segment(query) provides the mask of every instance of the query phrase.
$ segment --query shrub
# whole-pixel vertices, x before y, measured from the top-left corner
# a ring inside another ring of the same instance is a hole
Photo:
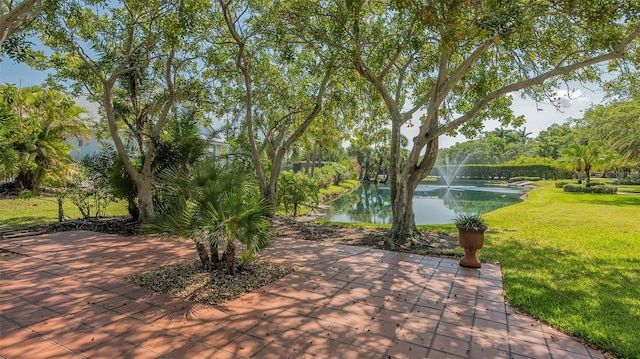
[[[269,204],[260,197],[259,190],[246,166],[241,167],[232,162],[224,164],[212,156],[198,162],[184,166],[175,166],[164,169],[160,175],[166,185],[162,188],[165,201],[152,222],[145,225],[147,230],[181,236],[193,240],[203,268],[210,269],[215,265],[225,267],[228,274],[235,275],[237,268],[237,255],[242,260],[241,266],[252,259],[254,254],[267,246],[271,238],[271,233],[268,218],[271,209]],[[236,242],[240,244],[238,248]]]
[[[609,186],[603,186],[589,187],[578,185],[574,185],[568,184],[563,187],[564,192],[587,193],[615,194],[617,191],[617,187]]]
[[[620,185],[640,185],[640,177],[638,178],[631,178],[619,179],[613,182],[613,184]]]
[[[279,179],[279,189],[278,202],[284,206],[285,214],[288,214],[291,208],[294,217],[297,216],[299,206],[305,204],[316,204],[318,201],[318,195],[319,191],[318,186],[312,179],[301,173],[283,172]]]
[[[566,185],[570,183],[567,181],[557,181],[559,182],[555,182],[555,187],[558,188],[562,188]]]
[[[347,167],[342,164],[337,163],[333,163],[324,166],[321,168],[316,169],[316,175],[319,180],[319,185],[324,188],[331,184],[337,186],[341,183],[349,179],[349,171]],[[329,184],[327,182],[330,180]]]
[[[341,162],[341,164],[347,168],[348,174],[348,179],[358,179],[361,171],[361,167],[359,163],[355,162]]]
[[[94,218],[105,216],[107,207],[114,199],[110,192],[103,189],[91,187],[83,186],[77,183],[73,183],[68,185],[67,195],[73,204],[77,207],[84,219],[95,217]]]
[[[332,166],[328,165],[323,166],[323,167],[315,169],[314,178],[318,187],[322,188],[326,188],[333,183],[336,176],[336,174]]]
[[[508,181],[509,183],[523,181],[539,181],[543,178],[539,177],[535,177],[521,176],[518,176],[514,177],[510,177]]]
[[[333,184],[337,186],[341,183],[349,179],[350,179],[350,172],[348,168],[342,164],[334,164],[333,168],[334,166],[336,176],[334,176],[334,180]]]

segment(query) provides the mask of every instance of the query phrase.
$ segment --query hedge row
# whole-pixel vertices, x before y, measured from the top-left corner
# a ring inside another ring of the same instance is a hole
[[[456,178],[469,179],[507,179],[515,177],[537,177],[547,179],[571,178],[572,172],[552,165],[544,164],[516,165],[480,165],[474,164],[472,165],[462,165],[457,173]],[[430,174],[434,176],[440,176],[441,169],[444,169],[448,172],[458,166],[444,166],[434,168]]]
[[[638,178],[631,178],[619,179],[614,182],[614,184],[623,185],[640,185],[640,177]]]
[[[598,186],[586,187],[586,186],[566,184],[562,187],[564,192],[592,193],[615,194],[617,191],[617,187],[609,186]]]

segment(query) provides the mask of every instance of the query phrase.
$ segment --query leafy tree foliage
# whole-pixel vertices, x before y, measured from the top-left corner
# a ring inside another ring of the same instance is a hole
[[[75,147],[67,141],[71,137],[75,137],[80,141],[89,134],[89,129],[80,116],[85,110],[75,105],[73,100],[59,91],[45,89],[38,87],[27,87],[19,89],[12,85],[0,86],[0,148],[2,153],[0,157],[0,176],[11,177],[15,176],[15,181],[18,187],[30,190],[38,190],[43,181],[63,180],[73,168],[74,158],[71,153]]]
[[[187,105],[192,101],[199,101],[198,88],[200,40],[194,37],[205,32],[197,26],[206,27],[206,21],[201,15],[209,5],[206,1],[191,0],[178,2],[126,0],[122,2],[102,1],[60,1],[45,10],[42,29],[43,42],[55,51],[51,58],[51,65],[57,68],[57,77],[71,82],[76,90],[89,92],[91,99],[101,104],[107,126],[122,164],[135,184],[141,221],[149,220],[154,214],[152,187],[153,178],[159,164],[155,159],[166,124],[170,119],[178,104]],[[121,129],[134,140],[136,155],[132,157],[126,149]],[[138,167],[135,159],[142,159]]]
[[[456,144],[439,152],[439,159],[438,163],[442,166],[442,159],[447,157],[461,159],[467,164],[499,164],[514,160],[519,158],[533,155],[535,139],[529,139],[530,133],[526,132],[526,127],[518,130],[502,128],[501,127],[492,131],[484,133],[479,138]]]
[[[159,141],[153,164],[158,170],[154,175],[154,186],[155,192],[159,191],[163,184],[158,178],[157,173],[167,168],[174,167],[185,169],[199,160],[205,155],[208,142],[199,135],[198,122],[192,111],[182,110],[175,114],[167,126]],[[134,219],[138,219],[139,211],[136,200],[137,192],[135,183],[126,170],[119,155],[113,145],[108,142],[103,142],[101,150],[86,156],[81,160],[88,181],[95,187],[107,191],[114,197],[128,201],[128,212]],[[126,149],[128,155],[132,160],[139,171],[144,159],[137,152],[134,144],[130,142]],[[161,198],[155,193],[155,206]]]
[[[306,204],[312,206],[317,204],[319,190],[318,183],[313,179],[301,173],[285,172],[279,178],[280,195],[278,198],[279,205],[284,206],[285,214],[287,214],[291,212],[293,217],[297,217],[299,207]]]
[[[321,43],[310,41],[303,27],[283,21],[283,9],[289,8],[293,2],[259,2],[218,0],[218,6],[226,30],[219,34],[223,42],[231,45],[220,49],[220,53],[227,54],[227,58],[214,57],[209,63],[212,69],[219,69],[231,75],[217,91],[227,99],[235,99],[239,105],[223,108],[221,112],[235,120],[241,118],[243,123],[241,144],[251,155],[262,196],[274,205],[277,201],[279,176],[284,158],[297,141],[305,141],[307,149],[312,146],[315,159],[322,147],[341,142],[346,109],[357,102],[350,101],[339,89],[347,88],[349,82],[339,83],[336,77],[339,70],[335,63],[335,57],[328,48]],[[313,125],[320,120],[319,126]]]
[[[206,78],[216,95],[210,100],[219,116],[240,135],[233,141],[250,154],[262,196],[275,203],[279,173],[283,159],[298,140],[305,139],[305,151],[331,142],[346,129],[354,129],[350,121],[358,116],[376,122],[382,119],[390,122],[389,168],[393,215],[391,245],[399,244],[416,233],[411,197],[418,183],[430,172],[436,162],[439,136],[454,132],[477,134],[486,118],[499,120],[503,126],[521,126],[523,119],[512,114],[510,93],[519,91],[538,100],[550,95],[558,85],[567,80],[596,81],[603,70],[597,64],[608,61],[610,70],[624,69],[637,54],[639,4],[626,1],[514,1],[439,1],[435,2],[324,0],[314,2],[286,0],[272,1],[219,0],[215,5],[202,0],[171,2],[125,0],[123,4],[104,1],[85,3],[64,0],[46,13],[45,39],[55,50],[54,60],[63,77],[77,82],[101,101],[119,156],[137,187],[142,219],[152,214],[151,186],[154,170],[152,163],[166,117],[197,80],[196,74]],[[145,158],[139,171],[127,155],[117,130],[127,128]],[[401,128],[414,123],[420,127],[407,156],[403,155]],[[501,151],[511,140],[497,134],[494,151]],[[521,144],[528,145],[526,129]],[[378,116],[380,107],[385,109],[385,117]],[[369,101],[359,101],[365,93]]]
[[[557,124],[553,124],[548,128],[540,132],[533,142],[536,146],[536,154],[541,157],[545,157],[557,159],[561,156],[561,152],[576,141],[575,130],[568,124],[559,125]]]
[[[632,161],[640,162],[640,126],[638,125],[640,117],[640,95],[635,95],[630,99],[617,101],[607,104],[598,105],[586,111],[582,119],[576,121],[579,140],[584,141],[589,140],[598,141],[603,141],[618,152],[625,158]]]
[[[5,41],[13,35],[15,35],[19,33],[25,21],[32,19],[37,15],[39,6],[41,0],[25,0],[16,2],[9,0],[2,0],[0,3],[0,52],[7,49],[4,48]],[[14,48],[18,47],[18,43],[13,43],[10,47]]]

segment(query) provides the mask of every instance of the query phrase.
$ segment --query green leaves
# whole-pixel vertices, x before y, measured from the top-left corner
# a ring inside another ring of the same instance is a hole
[[[617,151],[625,158],[630,161],[640,161],[640,128],[637,121],[640,117],[640,106],[638,103],[638,97],[635,93],[632,98],[596,106],[590,109],[584,114],[583,118],[576,121],[577,127],[577,132],[580,138],[584,140],[598,140],[603,141]]]
[[[27,189],[38,189],[44,179],[59,180],[66,177],[75,161],[71,153],[74,147],[66,141],[71,137],[75,137],[79,140],[89,135],[89,129],[80,116],[85,111],[76,106],[72,100],[62,93],[37,87],[27,87],[19,90],[11,85],[0,86],[1,97],[0,108],[0,146],[3,150],[0,156],[0,176],[16,176],[17,184]]]
[[[212,244],[212,252],[218,248],[235,248],[236,241],[242,245],[241,256],[245,261],[251,259],[254,254],[267,246],[271,237],[270,227],[267,218],[270,208],[260,197],[254,184],[247,175],[246,169],[228,165],[222,165],[213,158],[209,158],[186,169],[171,168],[165,171],[162,177],[165,184],[163,192],[163,208],[153,222],[148,228],[189,238],[196,242]]]

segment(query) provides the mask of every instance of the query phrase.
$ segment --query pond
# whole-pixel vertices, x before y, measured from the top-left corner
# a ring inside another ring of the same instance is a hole
[[[472,213],[486,213],[505,206],[521,201],[520,197],[525,193],[525,189],[518,187],[474,185],[455,185],[448,187],[444,185],[428,184],[420,184],[414,193],[413,204],[416,224],[443,224],[452,223],[457,212]],[[389,224],[392,220],[392,213],[390,203],[390,187],[386,185],[364,184],[355,191],[343,196],[328,204],[325,214],[319,217],[320,219],[338,222],[351,222]]]

